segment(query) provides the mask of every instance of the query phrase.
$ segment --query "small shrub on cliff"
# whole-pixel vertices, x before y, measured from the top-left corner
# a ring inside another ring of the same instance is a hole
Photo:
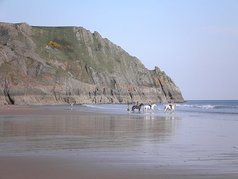
[[[53,48],[61,49],[62,47],[63,46],[58,43],[54,41],[49,41],[47,45]]]

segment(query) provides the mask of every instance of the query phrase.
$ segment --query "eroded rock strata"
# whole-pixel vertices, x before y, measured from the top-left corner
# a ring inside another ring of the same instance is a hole
[[[157,67],[153,70],[149,70],[135,57],[131,56],[124,50],[107,39],[102,37],[97,31],[93,33],[81,27],[42,27],[30,26],[24,23],[15,24],[5,23],[0,23],[0,104],[58,104],[75,102],[78,103],[123,103],[139,101],[144,102],[164,102],[170,100],[177,102],[182,102],[183,98],[179,89],[167,75]]]

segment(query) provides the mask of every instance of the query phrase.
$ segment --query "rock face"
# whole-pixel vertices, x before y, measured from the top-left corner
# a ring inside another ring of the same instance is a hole
[[[153,70],[146,69],[142,63],[135,57],[130,56],[127,52],[107,39],[101,37],[97,31],[93,33],[81,27],[40,27],[30,26],[24,23],[16,24],[0,23],[0,104],[53,104],[70,103],[74,102],[79,103],[123,103],[139,101],[140,102],[164,102],[170,100],[177,102],[182,102],[183,98],[179,89],[168,76],[157,67]]]

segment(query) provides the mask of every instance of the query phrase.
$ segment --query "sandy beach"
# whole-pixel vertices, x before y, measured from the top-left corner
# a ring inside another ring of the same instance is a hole
[[[0,111],[0,179],[14,179],[12,178],[25,179],[40,178],[49,179],[56,178],[61,179],[65,178],[72,179],[76,178],[89,179],[101,178],[108,179],[143,179],[147,178],[172,179],[210,178],[227,179],[234,179],[238,177],[238,143],[236,139],[237,133],[238,121],[235,116],[219,115],[208,115],[188,113],[189,114],[163,114],[159,112],[155,114],[143,114],[137,113],[133,114],[125,112],[113,113],[105,113],[92,109],[88,110],[81,106],[76,106],[73,111],[67,106],[52,107],[48,106],[1,106]]]

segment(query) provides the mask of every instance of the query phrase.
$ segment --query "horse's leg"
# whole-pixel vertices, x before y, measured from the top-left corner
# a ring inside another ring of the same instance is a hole
[[[144,112],[147,113],[147,107],[145,105],[144,110]]]
[[[171,110],[172,110],[170,106],[167,105],[165,108],[164,112],[171,112]]]
[[[176,111],[175,110],[175,106],[172,106],[172,112]]]
[[[173,106],[170,106],[170,113],[173,113]]]

